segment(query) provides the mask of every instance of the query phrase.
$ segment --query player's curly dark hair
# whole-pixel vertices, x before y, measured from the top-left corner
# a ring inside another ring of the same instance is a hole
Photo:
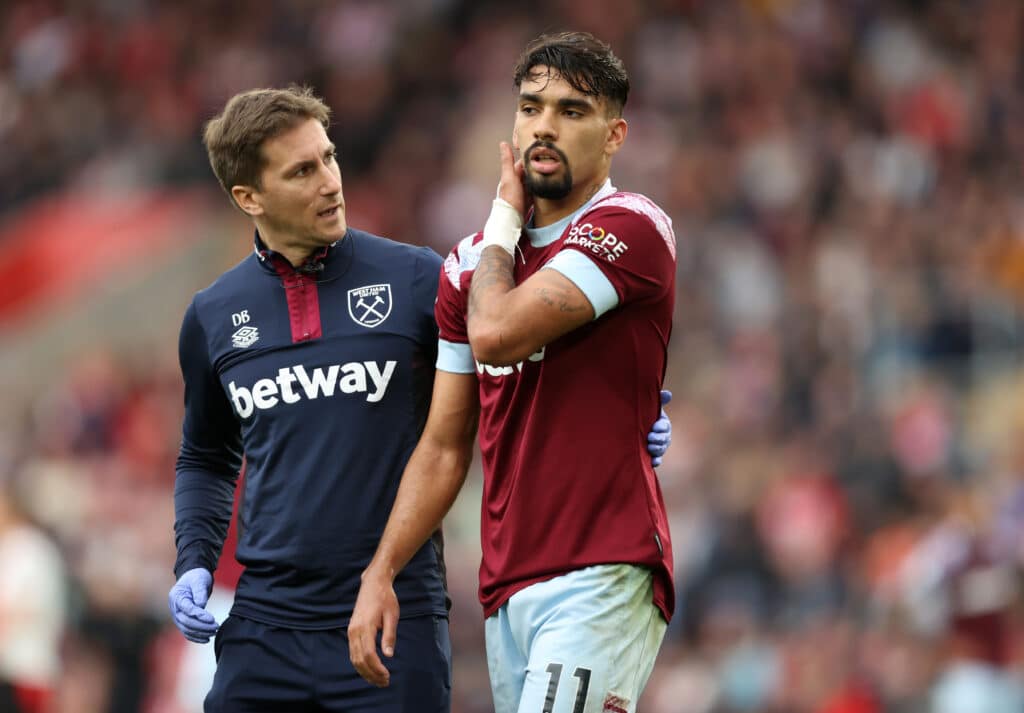
[[[315,119],[328,129],[331,110],[310,88],[293,85],[284,89],[253,89],[235,95],[227,103],[223,112],[206,123],[203,140],[211,166],[219,182],[235,204],[231,191],[232,186],[243,185],[261,188],[261,174],[265,164],[262,148],[264,142],[294,127],[304,120]]]
[[[538,67],[545,66],[564,79],[575,89],[587,95],[606,98],[610,113],[620,115],[628,97],[629,89],[629,78],[622,61],[613,53],[609,45],[587,32],[565,32],[554,34],[545,34],[532,41],[523,51],[514,69],[514,83],[518,88],[525,79],[543,76]]]

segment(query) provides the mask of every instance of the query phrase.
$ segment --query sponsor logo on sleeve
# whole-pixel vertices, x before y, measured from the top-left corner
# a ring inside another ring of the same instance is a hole
[[[352,319],[359,325],[370,328],[378,326],[386,320],[391,313],[392,305],[392,299],[391,284],[384,284],[370,285],[348,290],[348,310]]]
[[[592,253],[609,261],[613,262],[630,249],[628,245],[612,233],[599,226],[589,223],[583,223],[572,226],[563,244],[577,245]]]
[[[648,198],[640,194],[621,192],[602,199],[594,204],[594,208],[605,207],[620,207],[644,217],[651,222],[665,243],[673,259],[676,259],[676,241],[672,226],[672,220],[664,211]]]

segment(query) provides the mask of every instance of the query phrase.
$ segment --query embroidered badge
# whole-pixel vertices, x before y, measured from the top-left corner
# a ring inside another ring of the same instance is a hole
[[[259,337],[258,328],[253,326],[243,326],[232,335],[232,345],[236,348],[246,348],[251,346],[258,341]]]
[[[373,328],[384,322],[391,313],[392,305],[391,284],[376,284],[348,290],[348,308],[350,316],[356,323],[369,328]]]

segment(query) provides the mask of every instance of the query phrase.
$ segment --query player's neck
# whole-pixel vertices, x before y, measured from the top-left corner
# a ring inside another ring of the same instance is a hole
[[[269,249],[285,258],[293,267],[298,267],[306,263],[308,259],[312,256],[319,246],[309,244],[309,242],[275,234],[271,231],[266,231],[264,227],[259,228],[260,237]]]
[[[564,198],[556,200],[534,197],[533,202],[534,209],[533,218],[533,227],[540,228],[553,224],[577,211],[591,199],[602,187],[608,176],[603,176],[593,182],[574,186],[570,193]]]

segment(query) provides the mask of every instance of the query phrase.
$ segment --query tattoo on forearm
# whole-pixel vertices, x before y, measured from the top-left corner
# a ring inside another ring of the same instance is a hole
[[[560,312],[567,313],[578,312],[586,309],[587,305],[575,305],[571,303],[567,295],[561,292],[550,289],[546,287],[539,287],[535,289],[535,293],[541,301],[550,306],[557,308]]]
[[[468,303],[468,315],[472,316],[485,309],[484,303],[490,296],[504,294],[512,290],[515,286],[513,275],[513,262],[511,256],[499,249],[485,249],[473,274]]]

